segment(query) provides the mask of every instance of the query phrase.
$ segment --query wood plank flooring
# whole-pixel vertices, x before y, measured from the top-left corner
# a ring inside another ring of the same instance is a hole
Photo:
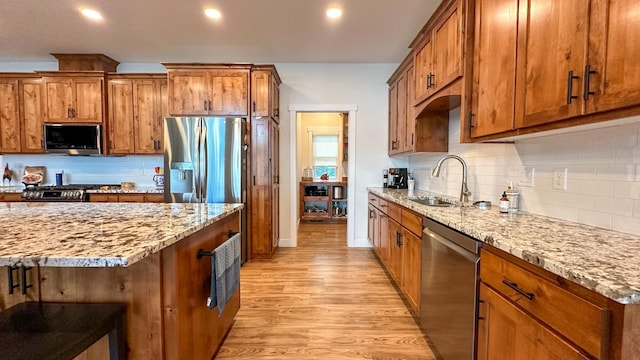
[[[297,248],[279,248],[272,260],[246,263],[241,270],[241,307],[231,330],[215,359],[328,359],[332,360],[349,359],[435,359],[424,337],[370,248],[347,248],[346,243],[346,224],[314,224],[300,225]]]

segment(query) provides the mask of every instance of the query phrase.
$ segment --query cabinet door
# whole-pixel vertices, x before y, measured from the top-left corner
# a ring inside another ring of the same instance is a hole
[[[637,38],[640,33],[639,9],[637,0],[592,0],[592,12],[589,55],[589,63],[594,72],[590,77],[589,91],[594,93],[587,101],[587,111],[591,113],[605,111],[640,104],[640,43]]]
[[[434,29],[433,42],[433,58],[434,64],[431,66],[434,70],[434,74],[431,79],[431,87],[427,93],[434,93],[448,85],[462,75],[462,13],[459,3],[456,1],[443,17],[439,25]]]
[[[73,80],[61,77],[59,78],[53,77],[55,78],[47,78],[44,80],[45,108],[45,121],[50,122],[68,122],[72,121],[71,113],[73,109],[74,95],[74,87]]]
[[[279,116],[280,114],[279,109],[280,97],[279,84],[274,76],[270,76],[270,89],[269,112],[275,121],[279,123]]]
[[[248,115],[248,71],[221,70],[209,72],[211,88],[209,99],[209,114],[214,115],[233,115],[244,116]]]
[[[271,126],[270,141],[271,163],[272,167],[271,170],[272,192],[271,196],[272,210],[272,250],[278,247],[279,240],[279,209],[280,205],[279,200],[279,189],[280,191],[279,182],[279,128],[277,123],[273,120],[270,121]]]
[[[118,202],[119,198],[117,194],[90,194],[89,197],[89,201],[92,202]]]
[[[164,148],[164,118],[170,116],[169,107],[169,95],[168,82],[165,78],[164,80],[160,80],[160,107],[161,111],[159,115],[158,124],[158,146],[159,154],[163,154]]]
[[[388,134],[388,155],[399,153],[398,148],[399,141],[397,137],[398,117],[398,84],[396,81],[389,89],[389,99]]]
[[[415,99],[414,105],[423,101],[431,91],[431,78],[434,74],[433,53],[433,42],[430,34],[428,39],[424,45],[416,51],[414,59],[414,66],[415,80],[414,93]]]
[[[583,74],[588,41],[589,9],[589,1],[581,0],[565,0],[561,1],[545,0],[531,0],[520,4],[517,77],[516,114],[516,127],[521,128],[560,120],[579,115],[583,112],[582,94],[584,78]]]
[[[162,124],[160,97],[160,90],[158,82],[154,80],[133,80],[133,123],[135,142],[135,154],[156,154],[161,153],[159,140],[162,136],[161,132]]]
[[[421,276],[421,270],[422,266],[421,261],[421,250],[422,240],[410,232],[403,229],[402,233],[403,233],[402,245],[403,257],[402,263],[403,269],[401,273],[402,279],[402,287],[407,299],[413,308],[416,314],[419,314],[420,310]]]
[[[560,360],[579,359],[589,359],[567,343],[536,320],[530,317],[484,284],[480,283],[480,303],[478,327],[478,343],[477,360],[515,360],[538,359],[556,359]]]
[[[375,235],[377,228],[377,222],[378,218],[374,207],[370,203],[368,206],[368,228],[367,232],[368,240],[370,244],[377,253],[379,244],[375,241],[379,239],[377,239]]]
[[[268,71],[253,71],[251,75],[252,76],[251,81],[252,105],[252,116],[270,116],[270,100],[271,80]]]
[[[397,153],[401,153],[406,151],[406,138],[407,128],[406,124],[407,120],[407,84],[406,73],[405,76],[401,76],[398,80],[397,85],[397,116],[396,135],[395,137],[398,141],[396,147]]]
[[[416,124],[415,114],[413,105],[414,101],[414,94],[413,94],[415,86],[414,81],[414,66],[409,66],[405,72],[406,84],[405,107],[406,105],[405,122],[405,129],[404,133],[405,137],[404,142],[404,152],[412,152],[416,150],[414,146],[416,140],[415,136]]]
[[[0,153],[15,153],[20,152],[20,129],[19,106],[19,87],[17,79],[0,79]]]
[[[207,76],[207,71],[168,70],[168,86],[169,92],[168,96],[169,104],[169,113],[172,115],[208,115],[208,94],[209,88]]]
[[[77,122],[102,123],[103,119],[103,98],[102,79],[90,78],[76,78],[74,81],[75,102],[73,116],[73,121]]]
[[[393,238],[393,242],[390,242],[390,235],[389,224],[390,220],[386,214],[378,210],[378,222],[379,228],[376,235],[380,236],[379,237],[379,255],[383,263],[388,264],[390,257],[390,248],[392,244],[395,244],[395,233]]]
[[[397,284],[401,284],[402,274],[403,251],[402,244],[403,244],[402,227],[395,221],[390,219],[388,223],[389,251],[389,263],[388,269]]]
[[[477,0],[475,6],[475,26],[472,104],[472,115],[469,120],[471,128],[471,137],[476,137],[498,133],[513,129],[514,125],[515,83],[517,27],[518,13],[518,0]]]
[[[134,115],[133,104],[133,82],[130,80],[110,80],[108,83],[108,129],[109,139],[108,150],[110,154],[134,154],[134,138],[133,119]]]
[[[23,153],[43,153],[43,127],[42,108],[41,85],[42,81],[39,79],[26,79],[22,80],[21,89],[22,100],[21,104],[22,132],[21,130],[22,150]]]
[[[270,171],[271,167],[269,143],[270,121],[266,118],[255,119],[254,117],[251,121],[251,161],[250,208],[250,226],[251,254],[251,258],[270,257],[272,248],[272,198],[271,175]]]

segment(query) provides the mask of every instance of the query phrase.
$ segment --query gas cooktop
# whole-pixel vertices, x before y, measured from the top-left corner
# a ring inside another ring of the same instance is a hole
[[[56,201],[79,202],[87,201],[87,190],[94,190],[101,189],[105,187],[109,189],[119,189],[120,185],[81,184],[70,184],[68,185],[40,186],[36,187],[28,187],[23,190],[22,197],[24,201]]]

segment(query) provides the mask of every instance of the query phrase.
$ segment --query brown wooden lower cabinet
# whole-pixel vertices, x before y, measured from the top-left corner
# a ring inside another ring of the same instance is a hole
[[[98,194],[89,194],[89,202],[126,202],[141,203],[145,202],[160,203],[164,202],[164,194],[139,194],[135,193],[119,194]]]
[[[480,284],[480,298],[482,302],[479,307],[478,340],[477,360],[490,360],[559,359],[565,360],[576,359],[590,359],[578,350],[493,290],[484,284]]]
[[[420,314],[420,301],[422,258],[421,254],[422,242],[421,236],[422,228],[421,219],[416,229],[416,218],[421,218],[421,216],[396,204],[389,202],[369,193],[369,218],[368,235],[374,251],[398,287],[402,292],[412,311],[416,316]]]
[[[640,304],[622,304],[572,282],[485,243],[481,251],[478,335],[478,360],[491,359],[606,359],[619,360],[640,359],[640,326]]]
[[[22,194],[20,193],[0,193],[0,202],[18,202],[22,201]]]

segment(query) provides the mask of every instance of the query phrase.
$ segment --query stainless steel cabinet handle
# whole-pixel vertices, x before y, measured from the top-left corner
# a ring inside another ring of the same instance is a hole
[[[207,102],[205,99],[203,102],[203,110],[207,111],[205,110],[207,110]]]
[[[534,298],[534,294],[532,293],[528,293],[518,287],[517,283],[511,282],[505,279],[505,280],[501,281],[510,288],[514,290],[529,300],[533,300]]]

